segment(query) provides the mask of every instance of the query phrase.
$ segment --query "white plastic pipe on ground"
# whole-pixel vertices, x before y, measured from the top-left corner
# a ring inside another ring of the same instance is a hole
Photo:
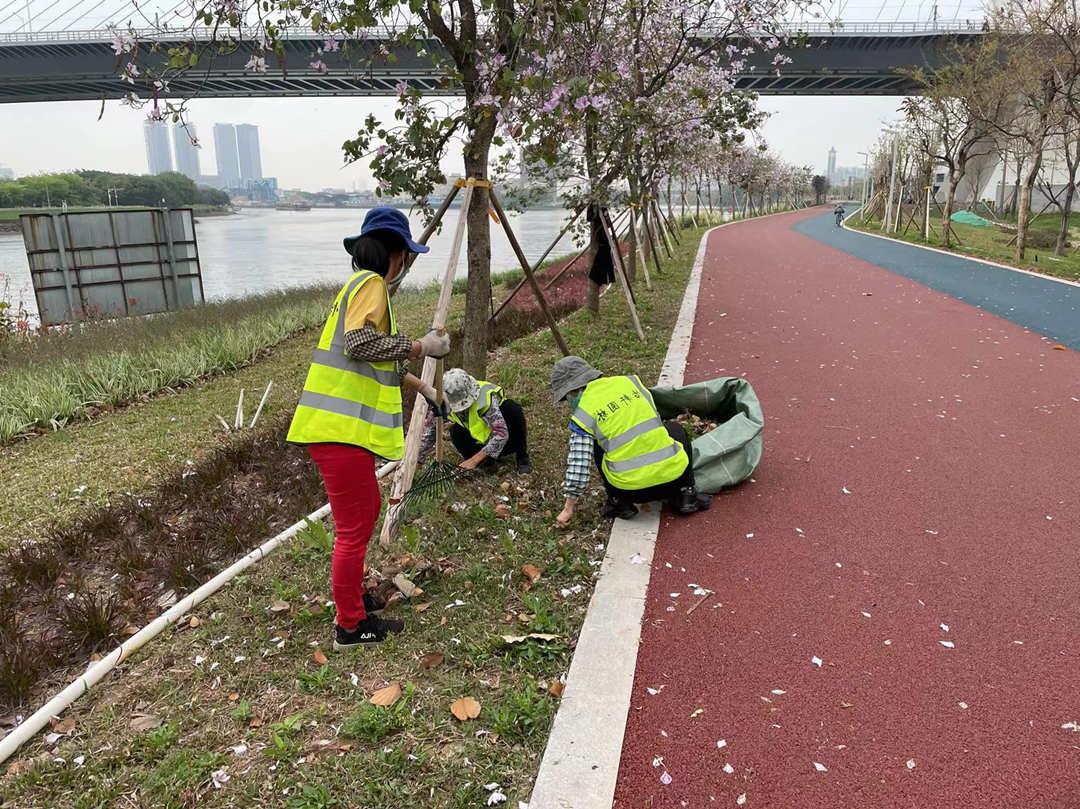
[[[59,715],[100,681],[120,663],[221,588],[244,570],[267,557],[284,542],[292,538],[311,521],[318,521],[330,513],[330,507],[328,503],[291,526],[241,558],[173,606],[104,657],[90,665],[86,671],[0,741],[0,764],[7,760],[24,743],[49,724],[50,719]],[[382,466],[375,475],[380,479],[395,469],[399,462],[393,461]]]

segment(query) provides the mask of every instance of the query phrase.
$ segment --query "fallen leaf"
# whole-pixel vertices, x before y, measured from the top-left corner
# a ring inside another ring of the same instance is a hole
[[[509,507],[502,503],[500,503],[495,506],[495,515],[504,520],[509,519],[512,513]]]
[[[725,748],[727,745],[727,743],[725,739],[721,739],[716,742],[716,747],[719,749]]]
[[[704,713],[704,708],[698,708],[690,714],[691,719],[698,717]]]
[[[1080,732],[1080,723],[1073,721],[1072,721],[1061,724],[1061,730],[1070,730],[1074,732]]]
[[[231,702],[236,702],[240,700],[240,696],[239,692],[233,692],[228,695],[228,700]]]
[[[277,613],[288,611],[291,607],[290,603],[287,601],[279,599],[275,599],[269,604],[268,610],[272,612]]]
[[[196,616],[192,616],[187,623],[190,628],[195,628],[200,627],[201,623],[200,619]]]
[[[734,767],[729,763],[725,763],[722,769],[724,773],[729,774],[729,775],[734,773]]]
[[[464,722],[477,718],[481,711],[481,706],[478,701],[470,697],[464,697],[456,700],[451,704],[450,709],[451,713],[459,720]]]
[[[821,772],[828,772],[827,768],[824,764],[814,761],[816,762],[812,762],[814,767],[816,771]]]
[[[524,564],[521,569],[523,574],[534,584],[542,577],[542,570],[531,564]]]
[[[746,793],[741,793],[736,800],[736,804],[741,806],[745,804],[747,800]]]
[[[158,727],[162,724],[162,720],[156,716],[145,714],[135,714],[130,724],[131,729],[140,732],[150,730]]]
[[[63,734],[69,734],[75,729],[76,725],[74,718],[66,718],[64,719],[54,719],[50,720],[50,725],[55,732]]]
[[[561,698],[565,688],[565,684],[557,679],[550,686],[548,690],[549,695],[556,698]]]
[[[913,770],[916,766],[916,762],[914,759],[910,759],[906,761],[906,766],[909,770]]]
[[[659,781],[664,785],[670,785],[672,782],[672,776],[665,770],[660,776]]]
[[[432,606],[432,602],[425,602],[420,604],[414,605],[414,611],[418,613],[422,613]]]
[[[840,702],[840,707],[844,709],[848,709],[854,707],[854,704],[844,701]]]
[[[312,657],[315,663],[321,666],[328,664],[328,659],[324,652],[321,649],[317,648],[313,653]]]
[[[811,663],[816,666],[820,668],[823,664],[823,660],[816,656],[811,657]]]
[[[372,694],[368,701],[372,704],[382,707],[388,707],[392,705],[401,697],[402,691],[400,684],[395,681]]]
[[[1061,344],[1056,344],[1051,348],[1054,350],[1058,350],[1063,351],[1067,350],[1065,346]]]
[[[249,728],[255,729],[263,726],[264,720],[258,717],[255,717],[250,720],[248,724]]]
[[[444,655],[436,652],[431,652],[422,656],[420,660],[420,667],[424,670],[428,670],[440,666],[444,661]]]
[[[950,649],[955,648],[955,644],[951,641],[940,640],[939,644],[946,648]]]
[[[968,708],[968,704],[963,701],[959,701],[958,704],[960,708],[965,710]]]
[[[423,594],[423,590],[401,573],[397,573],[392,580],[395,587],[407,598],[412,598]]]
[[[772,689],[771,692],[774,695],[785,695],[787,691],[780,689]]]
[[[123,634],[130,637],[136,634],[140,631],[140,627],[132,624],[124,627],[122,631]]]
[[[556,634],[538,633],[532,633],[523,636],[507,635],[502,635],[501,638],[508,644],[520,643],[530,639],[534,639],[538,640],[547,641],[557,640],[560,636]]]

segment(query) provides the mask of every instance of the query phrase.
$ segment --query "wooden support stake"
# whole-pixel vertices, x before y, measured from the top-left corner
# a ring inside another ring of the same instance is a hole
[[[642,242],[642,235],[638,225],[636,212],[631,207],[631,227],[635,234],[634,244],[635,243],[639,262],[642,268],[645,281],[648,289],[652,290],[652,284],[647,261],[645,257]]]
[[[459,183],[454,185],[443,201],[433,218],[417,240],[418,244],[425,245],[439,225],[463,184],[460,180]],[[417,257],[417,254],[410,254],[401,273],[388,288],[388,294],[392,296],[401,286]]]
[[[533,266],[533,273],[537,272],[544,261],[561,240],[587,206],[579,207],[570,220],[566,223],[552,242]],[[507,297],[494,311],[488,321],[492,321],[501,313],[527,282],[527,277],[523,277]],[[551,286],[549,282],[545,289]]]
[[[554,317],[548,307],[544,294],[536,280],[534,273],[510,225],[507,217],[493,188],[489,192],[490,201],[502,225],[503,229],[512,248],[531,287],[538,304],[543,313],[554,338],[564,356],[569,356],[571,352],[560,332]]]
[[[396,511],[402,498],[411,486],[417,465],[425,420],[428,408],[427,403],[421,396],[417,396],[413,408],[408,432],[406,433],[404,455],[397,472],[379,540],[381,547],[389,545],[398,521],[392,511]],[[469,208],[474,188],[473,184],[465,184],[460,212],[452,243],[442,284],[431,327],[438,331],[444,331],[455,277],[467,222]],[[431,385],[435,380],[437,360],[430,356],[425,358],[420,379]]]
[[[609,248],[612,254],[613,267],[622,286],[635,330],[640,339],[644,342],[646,338],[641,326],[633,296],[623,266],[621,252],[615,238],[614,229],[608,216],[602,208],[600,213],[603,226],[608,232]]]

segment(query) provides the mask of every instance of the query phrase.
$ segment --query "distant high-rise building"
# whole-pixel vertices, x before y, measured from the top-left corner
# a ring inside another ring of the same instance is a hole
[[[173,126],[173,146],[175,158],[176,170],[180,173],[194,181],[198,182],[200,175],[199,151],[192,142],[196,137],[196,130],[194,125],[190,123],[186,125],[178,124]]]
[[[149,174],[155,175],[174,170],[170,147],[168,126],[162,121],[146,120],[144,124],[144,140]]]
[[[245,186],[251,181],[263,180],[258,127],[250,124],[240,124],[235,127],[239,162],[239,177]]]
[[[15,179],[14,171],[10,168],[6,166],[0,166],[0,180],[11,180]]]
[[[828,157],[826,175],[827,179],[831,182],[835,181],[836,177],[836,166],[837,152],[834,146],[828,151]]]
[[[231,124],[214,124],[213,133],[218,177],[223,187],[227,189],[239,187],[240,181],[236,128]]]

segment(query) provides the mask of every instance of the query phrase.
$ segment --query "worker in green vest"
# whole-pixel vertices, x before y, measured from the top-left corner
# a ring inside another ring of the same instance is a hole
[[[513,457],[516,461],[516,470],[520,475],[532,472],[527,443],[527,429],[524,411],[518,403],[504,395],[503,389],[494,383],[477,380],[461,368],[453,368],[445,372],[442,380],[445,402],[449,411],[447,416],[451,424],[450,437],[455,448],[464,460],[460,464],[462,468],[493,470],[498,461]],[[429,408],[421,443],[420,458],[425,457],[435,443],[436,418]]]
[[[399,333],[386,287],[401,274],[410,253],[427,253],[428,248],[413,241],[406,216],[392,207],[378,207],[367,212],[359,235],[344,239],[345,250],[351,255],[353,273],[337,295],[319,340],[286,440],[306,446],[321,474],[330,503],[336,530],[331,570],[332,590],[336,607],[335,650],[379,643],[404,629],[404,622],[381,617],[382,606],[363,590],[365,552],[380,511],[381,499],[376,473],[376,459],[400,460],[404,450],[401,385],[412,387],[437,410],[435,389],[403,370],[402,361],[428,356],[443,357],[450,351],[449,338],[432,331],[417,341]]]
[[[709,508],[709,497],[698,494],[694,485],[691,444],[684,428],[676,422],[664,422],[657,411],[652,395],[637,376],[605,376],[580,357],[570,356],[558,360],[551,373],[551,390],[556,402],[567,401],[571,407],[570,443],[564,487],[565,504],[556,521],[564,528],[571,522],[578,501],[588,485],[591,464],[596,464],[607,492],[607,503],[601,513],[606,518],[632,519],[638,512],[635,504],[659,500],[667,503],[676,514],[687,515]]]

